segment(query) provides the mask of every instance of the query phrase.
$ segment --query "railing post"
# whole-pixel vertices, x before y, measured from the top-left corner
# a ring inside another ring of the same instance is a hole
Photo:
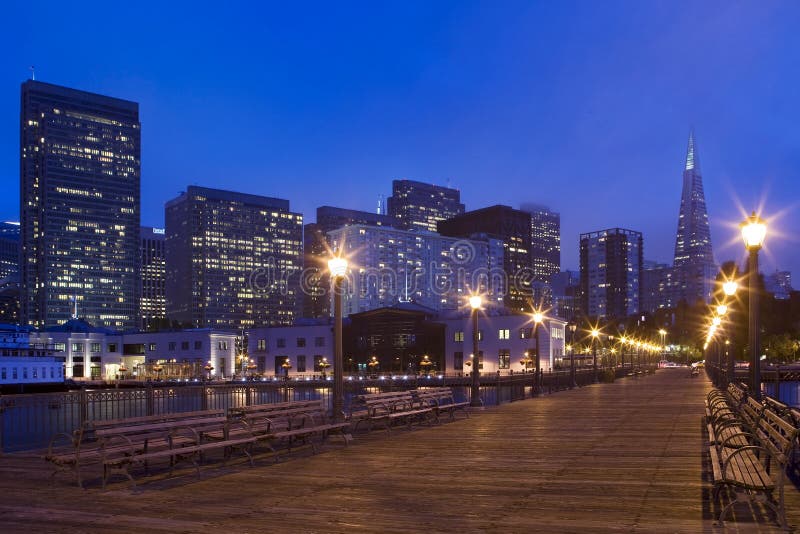
[[[88,394],[84,386],[81,390],[80,401],[80,425],[83,426],[88,419]]]
[[[145,388],[146,398],[146,415],[150,416],[154,415],[154,391],[152,383],[148,383]]]

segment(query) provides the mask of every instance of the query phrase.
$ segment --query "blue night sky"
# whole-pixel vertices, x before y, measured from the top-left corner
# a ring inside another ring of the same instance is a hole
[[[0,36],[0,175],[5,186],[0,201],[0,219],[18,219],[19,85],[36,65],[36,79],[138,101],[142,125],[142,224],[163,225],[163,204],[191,183],[285,198],[312,223],[316,207],[325,204],[373,211],[379,195],[390,195],[391,179],[407,178],[460,188],[468,210],[499,202],[517,207],[525,200],[545,204],[562,214],[562,267],[578,267],[578,233],[619,226],[644,232],[646,258],[671,263],[688,133],[695,127],[717,261],[745,256],[736,228],[745,211],[763,207],[763,216],[774,219],[761,267],[792,270],[800,287],[800,206],[800,4],[788,1],[739,1],[665,2],[632,0],[621,2],[334,2],[320,3],[158,2],[61,2],[14,1],[4,4]]]

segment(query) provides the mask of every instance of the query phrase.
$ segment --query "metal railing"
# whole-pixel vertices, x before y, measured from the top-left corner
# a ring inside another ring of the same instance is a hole
[[[322,399],[331,407],[331,380],[311,380],[250,381],[219,384],[204,384],[188,383],[171,385],[151,384],[130,388],[88,389],[51,393],[8,395],[0,397],[0,452],[41,449],[47,446],[52,436],[61,432],[69,433],[91,420],[103,420],[214,409],[228,410],[233,407],[296,400]],[[537,382],[535,373],[519,373],[511,375],[481,374],[480,391],[484,405],[497,405],[570,388],[583,386],[596,382],[593,369],[580,369],[573,374],[568,370],[544,372]],[[442,386],[452,387],[456,401],[468,400],[471,378],[467,375],[433,375],[382,377],[351,377],[345,380],[345,409],[349,407],[351,399],[362,393]],[[598,378],[619,377],[629,373],[631,368],[604,369],[598,368]]]

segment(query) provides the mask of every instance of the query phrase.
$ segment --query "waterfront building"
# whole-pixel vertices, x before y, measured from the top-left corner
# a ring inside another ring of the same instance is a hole
[[[327,239],[327,233],[342,227],[356,224],[387,227],[392,226],[394,219],[388,215],[329,206],[317,207],[315,223],[306,224],[304,234],[304,267],[303,290],[303,307],[302,316],[308,318],[318,318],[330,316],[330,297],[329,293],[330,281],[327,271],[327,261],[330,256],[331,249]]]
[[[22,251],[21,276],[21,314],[23,323],[39,327],[55,326],[69,319],[78,305],[82,316],[97,324],[115,328],[131,328],[137,325],[140,204],[140,125],[138,103],[30,80],[21,86],[20,234]]]
[[[600,318],[624,318],[637,313],[640,309],[642,267],[643,263],[643,238],[640,232],[619,228],[613,228],[580,235],[580,247],[581,307],[584,314],[589,317]]]
[[[32,328],[11,324],[1,323],[0,328],[0,386],[14,385],[47,384],[63,382],[64,378],[64,357],[55,353],[54,345],[42,343],[35,339],[31,339]]]
[[[531,214],[531,244],[530,253],[531,263],[534,279],[540,282],[549,282],[552,276],[560,272],[561,266],[560,225],[560,214],[552,211],[548,207],[527,203],[521,205],[521,210]]]
[[[349,259],[350,265],[343,301],[343,313],[347,315],[394,305],[401,302],[411,302],[434,310],[455,309],[464,305],[466,296],[473,291],[484,293],[492,306],[502,305],[506,287],[502,268],[504,251],[502,241],[488,236],[473,235],[473,239],[463,239],[422,231],[407,231],[389,227],[352,225],[328,232],[328,239],[333,250],[340,251]]]
[[[714,277],[718,269],[714,261],[710,231],[697,146],[694,132],[690,132],[683,174],[683,182],[673,265],[673,276],[675,291],[675,305],[682,300],[691,304],[698,300],[709,302],[714,288]]]
[[[399,229],[410,230],[415,229],[436,232],[438,222],[455,217],[464,213],[464,206],[460,200],[460,190],[405,179],[392,181],[392,194],[387,200],[388,213],[394,220],[394,225]]]
[[[303,264],[303,216],[292,212],[286,200],[195,186],[190,186],[180,196],[166,203],[166,306],[168,319],[197,327],[240,330],[264,325],[291,324],[298,315],[301,271]]]
[[[532,362],[525,363],[523,359],[526,354],[533,360],[536,349],[533,323],[530,315],[506,313],[496,314],[490,313],[479,316],[478,324],[479,338],[479,368],[481,373],[496,373],[502,375],[524,372],[533,372],[536,365]],[[457,374],[469,374],[472,367],[464,363],[472,360],[472,322],[468,313],[460,316],[440,320],[445,326],[445,339],[446,371]],[[542,371],[547,372],[570,365],[564,362],[565,352],[565,330],[566,322],[558,318],[546,317],[544,321],[538,328],[540,348],[540,364]]]
[[[156,328],[164,324],[166,317],[166,303],[165,288],[166,274],[165,251],[165,232],[164,228],[141,227],[140,270],[140,297],[139,308],[140,328],[147,329]]]
[[[63,363],[65,377],[73,379],[112,380],[123,378],[155,379],[160,378],[168,379],[206,376],[205,366],[210,362],[213,368],[209,375],[214,378],[230,378],[236,370],[236,353],[237,333],[208,329],[191,329],[156,332],[121,332],[94,326],[82,319],[71,319],[63,324],[30,334],[31,341],[42,346],[52,347]],[[165,368],[158,374],[153,369],[157,363]]]
[[[313,320],[303,319],[294,325],[256,328],[250,331],[248,337],[248,352],[257,367],[256,371],[265,376],[279,376],[287,372],[282,366],[288,360],[291,366],[288,373],[293,376],[308,376],[330,374],[333,364],[333,325],[330,318]]]
[[[531,231],[532,227],[530,214],[507,206],[497,205],[475,210],[438,223],[438,231],[445,236],[468,238],[477,234],[483,234],[491,238],[501,240],[504,248],[503,265],[507,287],[504,299],[505,306],[512,310],[519,312],[531,311],[533,305],[531,289],[532,272],[530,258],[530,249],[532,241]]]

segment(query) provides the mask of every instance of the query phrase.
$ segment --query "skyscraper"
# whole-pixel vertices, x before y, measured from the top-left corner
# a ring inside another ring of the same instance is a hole
[[[137,103],[30,80],[21,86],[20,169],[22,262],[21,267],[21,313],[23,322],[39,327],[53,326],[68,320],[76,307],[82,318],[97,326],[129,328],[137,326],[140,204],[140,123]]]
[[[165,279],[166,275],[165,252],[165,230],[160,228],[141,227],[140,299],[139,306],[139,315],[142,329],[158,328],[166,318]]]
[[[539,305],[532,301],[531,281],[532,275],[530,263],[531,231],[531,214],[501,204],[465,213],[438,223],[438,230],[443,235],[455,237],[470,238],[477,234],[484,234],[502,241],[504,245],[503,266],[507,282],[507,288],[504,301],[507,308],[516,311],[530,311],[533,305]]]
[[[167,202],[165,211],[166,229],[166,306],[168,319],[203,327],[226,329],[247,329],[252,327],[291,324],[298,314],[300,279],[303,262],[303,219],[301,214],[291,212],[286,200],[195,186],[191,186],[178,197]]]
[[[433,232],[437,232],[437,223],[464,213],[464,206],[460,201],[460,190],[428,184],[411,180],[394,180],[392,186],[393,194],[387,200],[388,213],[395,221],[394,226],[404,230],[420,229]]]
[[[686,159],[683,174],[683,182],[673,265],[676,288],[675,297],[677,301],[684,300],[691,303],[699,299],[706,301],[710,300],[716,266],[714,262],[710,232],[696,140],[693,131],[689,135]]]
[[[583,313],[590,317],[604,317],[623,318],[636,313],[640,310],[641,289],[640,285],[643,261],[643,238],[640,232],[618,228],[614,228],[580,235],[580,257],[581,305]]]
[[[560,272],[560,214],[552,211],[548,207],[527,203],[521,206],[521,210],[531,214],[531,235],[532,239],[530,253],[534,279],[541,282],[550,282],[551,277]]]

